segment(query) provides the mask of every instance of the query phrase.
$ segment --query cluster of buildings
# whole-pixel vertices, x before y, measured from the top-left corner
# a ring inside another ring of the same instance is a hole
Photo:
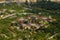
[[[27,2],[31,2],[35,3],[33,2],[45,1],[49,1],[56,2],[60,2],[60,0],[0,0],[0,2],[4,2],[8,1],[13,2],[18,2],[23,3],[27,1]]]
[[[21,28],[22,29],[29,29],[30,30],[35,29],[36,30],[40,28],[47,28],[49,26],[49,22],[53,22],[54,21],[51,16],[47,17],[43,17],[38,15],[27,14],[29,15],[22,17],[17,17],[16,22],[15,20],[11,22],[11,26],[16,26]]]

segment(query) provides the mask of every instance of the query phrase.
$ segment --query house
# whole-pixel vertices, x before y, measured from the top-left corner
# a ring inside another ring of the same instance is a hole
[[[34,2],[32,3],[39,1],[49,1],[56,2],[60,2],[60,0],[0,0],[0,2],[18,2],[23,3],[27,1],[29,2],[27,3],[32,2]]]

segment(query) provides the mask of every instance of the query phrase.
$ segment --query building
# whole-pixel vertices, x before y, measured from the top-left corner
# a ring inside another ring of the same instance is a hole
[[[0,0],[0,2],[4,2],[8,1],[13,2],[18,2],[23,3],[27,1],[30,2],[34,2],[32,3],[39,1],[49,1],[56,2],[60,2],[60,0]]]

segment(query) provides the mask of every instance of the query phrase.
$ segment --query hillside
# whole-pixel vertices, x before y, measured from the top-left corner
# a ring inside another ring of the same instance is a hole
[[[31,3],[30,5],[26,4],[28,3],[22,4],[19,6],[15,3],[4,4],[0,4],[0,40],[60,40],[60,8],[59,10],[60,6],[59,8],[60,4],[58,4],[54,2],[50,3],[52,2],[46,2],[48,3],[44,2],[38,2],[40,3],[33,4]]]

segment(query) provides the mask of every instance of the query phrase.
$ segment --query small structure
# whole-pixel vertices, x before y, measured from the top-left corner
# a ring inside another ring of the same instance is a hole
[[[17,22],[16,21],[12,21],[11,24],[11,26],[17,26]]]

